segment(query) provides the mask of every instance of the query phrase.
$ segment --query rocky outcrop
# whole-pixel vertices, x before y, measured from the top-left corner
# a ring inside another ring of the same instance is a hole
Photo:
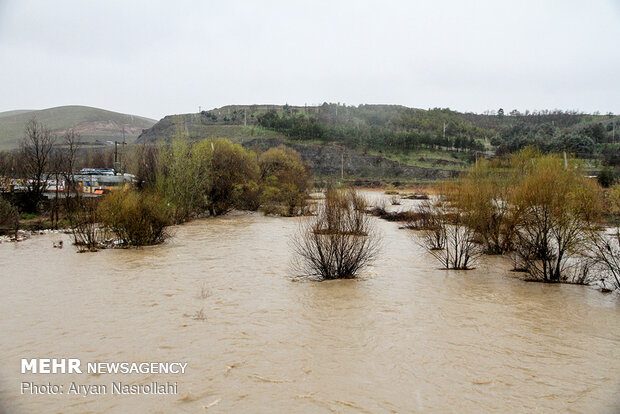
[[[312,168],[315,175],[322,176],[339,176],[343,168],[345,176],[354,176],[358,178],[394,178],[428,180],[435,180],[455,176],[457,172],[448,170],[405,165],[395,161],[379,156],[359,153],[355,151],[336,144],[320,145],[308,145],[292,143],[277,139],[254,139],[243,143],[244,147],[251,149],[265,151],[270,148],[285,145],[294,149],[300,153],[302,157]]]

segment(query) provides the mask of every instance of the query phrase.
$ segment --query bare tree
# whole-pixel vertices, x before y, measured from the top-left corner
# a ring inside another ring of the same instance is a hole
[[[597,267],[602,271],[601,274],[609,277],[615,289],[620,289],[620,228],[615,228],[613,234],[608,234],[593,230],[589,236],[589,257],[593,259]],[[606,278],[602,277],[600,279],[604,288]]]
[[[142,145],[136,148],[132,154],[131,163],[132,170],[135,174],[136,178],[136,184],[138,188],[153,188],[156,184],[158,169],[158,161],[160,157],[160,148],[161,147],[144,143]]]
[[[55,137],[49,130],[39,123],[33,118],[27,124],[25,130],[26,136],[21,144],[21,168],[24,176],[27,180],[26,185],[28,193],[29,209],[32,211],[38,211],[38,204],[41,200],[50,176],[49,169]]]
[[[52,151],[50,159],[50,176],[54,177],[55,184],[54,189],[54,197],[51,201],[50,206],[50,218],[53,228],[57,228],[58,227],[60,204],[60,181],[62,175],[61,173],[64,162],[64,155],[62,151],[58,149]]]
[[[293,248],[296,255],[294,266],[300,275],[321,280],[329,279],[354,278],[367,265],[375,259],[380,249],[380,239],[371,217],[365,214],[367,204],[365,200],[352,190],[347,192],[335,190],[328,190],[325,202],[319,209],[318,214],[312,220],[302,222],[299,232],[292,240]]]
[[[4,152],[0,152],[0,191],[7,191],[11,183],[11,179],[14,178],[16,170],[16,155],[14,151],[10,152],[6,151]]]
[[[66,215],[73,228],[73,216],[76,212],[81,211],[81,195],[78,189],[78,184],[75,178],[75,173],[77,169],[78,159],[78,154],[82,145],[81,138],[72,128],[63,135],[62,162],[60,168],[56,171],[59,171],[64,181],[64,207]]]
[[[70,128],[63,136],[63,146],[64,144],[63,153],[64,153],[63,162],[62,174],[65,181],[65,191],[67,195],[77,195],[77,184],[74,175],[77,165],[77,156],[82,144],[80,135]]]
[[[16,166],[16,157],[14,152],[5,151],[0,153],[0,178],[7,178],[11,177],[15,174]]]

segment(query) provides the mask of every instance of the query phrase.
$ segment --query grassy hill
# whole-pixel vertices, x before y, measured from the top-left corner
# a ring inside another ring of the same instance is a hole
[[[0,113],[0,149],[9,149],[18,147],[20,141],[24,135],[24,128],[27,122],[34,117],[40,122],[55,133],[59,135],[72,128],[81,135],[84,142],[93,144],[100,143],[110,140],[122,140],[124,127],[127,142],[131,142],[146,129],[154,125],[156,121],[148,118],[109,111],[97,108],[82,106],[62,106],[40,110],[19,110]]]
[[[0,112],[0,118],[23,114],[26,113],[34,111],[32,110],[11,110],[13,111]]]
[[[463,171],[478,157],[490,157],[497,153],[515,152],[526,146],[536,146],[543,151],[564,151],[586,160],[588,170],[597,171],[604,165],[620,165],[620,145],[614,131],[620,126],[620,117],[611,114],[603,115],[554,110],[520,113],[516,111],[481,114],[455,112],[447,108],[421,109],[395,105],[369,105],[349,106],[325,103],[319,106],[260,105],[231,105],[198,113],[167,116],[138,137],[138,142],[169,141],[176,136],[197,140],[221,136],[243,143],[253,139],[272,139],[296,146],[339,145],[360,153],[383,157],[403,165],[455,172]]]
[[[186,137],[192,140],[197,140],[213,138],[224,137],[236,142],[243,142],[249,139],[258,138],[284,138],[283,134],[260,127],[254,122],[248,122],[246,126],[241,122],[219,120],[221,121],[214,121],[202,114],[183,114],[179,115],[170,115],[165,117],[143,133],[138,137],[137,141],[150,143],[157,142],[169,142],[176,136]]]

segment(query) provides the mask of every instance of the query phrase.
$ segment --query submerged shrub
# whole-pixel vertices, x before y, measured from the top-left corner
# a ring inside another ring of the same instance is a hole
[[[433,203],[429,200],[425,200],[416,207],[417,214],[413,221],[408,222],[406,228],[417,230],[421,230],[420,237],[420,244],[426,249],[432,251],[444,249],[446,233],[444,226],[444,217],[441,216],[441,212],[436,210]]]
[[[421,231],[419,242],[445,269],[468,270],[474,267],[478,258],[482,255],[482,246],[475,241],[475,230],[469,226],[469,218],[466,213],[456,210],[442,196],[435,204],[427,208],[432,208],[428,213],[432,219],[432,225]]]
[[[102,200],[98,210],[102,224],[113,233],[123,245],[132,246],[142,246],[162,243],[169,235],[165,228],[171,224],[171,218],[170,209],[163,198],[155,194],[133,191],[118,191],[108,195]]]
[[[68,218],[74,239],[74,243],[80,251],[96,251],[106,239],[106,229],[100,223],[100,215],[98,209],[98,199],[94,198],[76,198],[74,208],[68,212]]]
[[[597,271],[603,288],[606,288],[605,282],[609,281],[614,289],[620,290],[620,228],[616,227],[611,235],[604,232],[593,230],[589,233],[588,257],[592,259],[593,265]]]
[[[293,239],[293,246],[296,256],[294,264],[297,270],[301,275],[322,280],[327,279],[355,278],[361,270],[375,259],[379,251],[380,239],[371,217],[365,214],[367,205],[365,200],[354,191],[328,190],[324,204],[319,208],[318,213],[313,219],[303,222],[298,233]]]

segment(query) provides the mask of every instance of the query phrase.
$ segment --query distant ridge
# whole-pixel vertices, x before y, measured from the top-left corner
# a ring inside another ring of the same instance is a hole
[[[18,115],[31,112],[35,110],[11,110],[13,111],[0,112],[0,118],[5,117],[11,116]]]
[[[92,107],[74,105],[72,106],[63,106],[39,110],[14,110],[0,113],[0,149],[8,149],[17,148],[24,135],[24,127],[29,120],[34,118],[55,133],[59,135],[72,128],[81,135],[83,142],[93,144],[122,139],[124,127],[126,142],[133,142],[142,132],[155,124],[156,120],[134,115],[120,113]]]

